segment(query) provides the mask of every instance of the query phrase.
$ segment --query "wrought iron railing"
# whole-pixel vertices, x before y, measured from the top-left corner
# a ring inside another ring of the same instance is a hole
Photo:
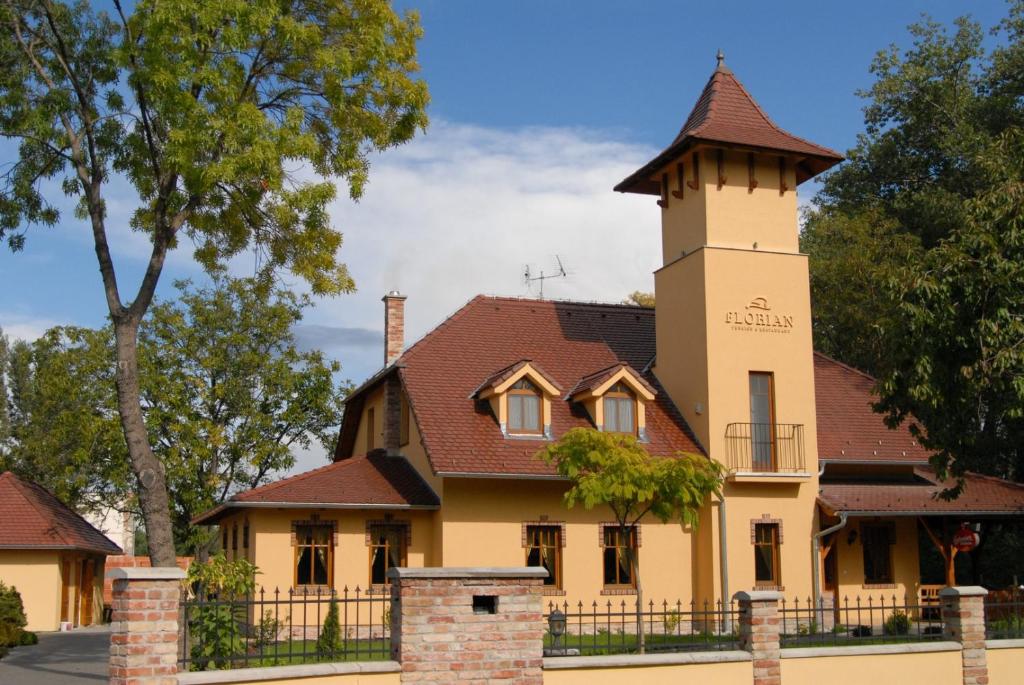
[[[616,602],[568,603],[549,603],[544,619],[548,629],[545,635],[545,654],[549,656],[585,656],[640,652],[640,633],[642,633],[646,653],[663,652],[728,650],[738,648],[738,615],[735,602],[647,602],[640,608],[635,600],[621,600]],[[555,627],[559,620],[565,620],[561,628]]]
[[[985,601],[986,637],[990,639],[1024,639],[1024,592],[1019,587],[1008,590],[993,591],[988,594]]]
[[[919,602],[909,597],[902,602],[894,595],[850,600],[845,598],[838,603],[823,599],[816,603],[810,599],[781,600],[779,611],[781,642],[782,647],[847,646],[916,642],[942,639],[943,629],[941,618],[932,605]]]
[[[804,428],[803,424],[731,423],[726,426],[726,465],[731,472],[768,473],[801,473],[806,471],[804,439]]]
[[[390,606],[388,593],[366,592],[357,587],[351,591],[346,586],[340,593],[330,589],[290,589],[284,592],[260,590],[252,596],[240,597],[217,596],[198,590],[181,603],[181,627],[179,662],[182,670],[211,670],[324,662],[377,660],[390,658]]]

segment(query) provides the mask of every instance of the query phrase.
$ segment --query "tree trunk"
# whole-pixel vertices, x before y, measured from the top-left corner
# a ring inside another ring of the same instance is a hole
[[[141,406],[138,367],[137,340],[139,322],[135,320],[116,321],[114,327],[117,365],[116,376],[118,411],[127,445],[130,461],[138,486],[137,493],[146,528],[150,560],[154,567],[172,567],[176,565],[176,555],[174,546],[166,481],[162,465],[151,449]]]

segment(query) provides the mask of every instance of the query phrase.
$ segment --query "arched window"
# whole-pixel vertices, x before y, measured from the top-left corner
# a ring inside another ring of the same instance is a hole
[[[636,416],[636,400],[634,394],[625,384],[620,382],[611,387],[603,396],[603,430],[607,432],[615,432],[635,434],[637,425]]]
[[[508,412],[508,432],[514,434],[540,434],[543,428],[541,415],[542,401],[541,394],[538,388],[528,380],[524,378],[514,384],[507,392]]]

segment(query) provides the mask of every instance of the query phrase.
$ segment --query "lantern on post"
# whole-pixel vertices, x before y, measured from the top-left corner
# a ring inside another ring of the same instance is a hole
[[[567,622],[565,613],[557,608],[555,608],[548,617],[549,631],[552,637],[552,650],[557,654],[560,647],[560,642],[566,631],[566,626]]]

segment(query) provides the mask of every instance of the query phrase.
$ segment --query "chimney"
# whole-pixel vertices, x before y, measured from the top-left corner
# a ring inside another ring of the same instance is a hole
[[[404,343],[404,304],[407,296],[402,295],[396,290],[392,290],[381,299],[385,305],[385,367],[390,365],[402,354]]]

